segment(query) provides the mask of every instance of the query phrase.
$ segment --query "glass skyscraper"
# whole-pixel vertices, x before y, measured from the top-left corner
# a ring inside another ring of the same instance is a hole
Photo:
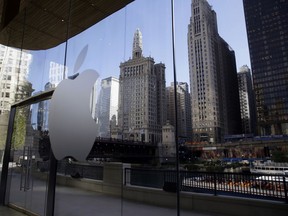
[[[256,99],[256,103],[258,130],[258,135],[271,135],[288,134],[288,49],[288,1],[282,0],[243,0],[245,15],[248,39],[253,76]]]

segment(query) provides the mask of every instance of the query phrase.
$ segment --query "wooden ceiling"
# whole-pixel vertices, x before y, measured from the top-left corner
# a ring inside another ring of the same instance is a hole
[[[13,19],[3,26],[3,17],[6,14],[11,14],[11,6],[5,9],[5,1],[12,1],[10,0],[0,0],[0,12],[2,29],[0,33],[0,43],[8,46],[31,50],[40,50],[54,47],[64,42],[68,38],[70,38],[76,35],[127,5],[134,0],[28,0],[19,0],[20,4],[16,15]]]

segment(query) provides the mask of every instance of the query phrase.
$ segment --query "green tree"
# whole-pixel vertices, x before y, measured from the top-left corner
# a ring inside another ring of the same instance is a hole
[[[29,111],[26,106],[23,108],[18,108],[16,111],[14,122],[14,125],[12,139],[12,144],[14,148],[14,149],[18,149],[22,148],[25,142],[26,132],[26,126],[27,112]]]

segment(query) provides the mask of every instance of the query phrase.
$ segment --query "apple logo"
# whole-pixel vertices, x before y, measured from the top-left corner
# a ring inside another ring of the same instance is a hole
[[[95,138],[96,125],[92,117],[90,107],[91,92],[93,87],[99,76],[99,74],[93,69],[83,71],[79,76],[77,74],[67,79],[61,81],[55,90],[52,96],[49,108],[49,130],[51,146],[53,152],[56,159],[60,160],[66,157],[72,157],[77,160],[81,161],[85,161],[94,144]],[[78,71],[84,60],[87,53],[88,46],[86,45],[80,53],[77,59],[74,69],[74,73]]]

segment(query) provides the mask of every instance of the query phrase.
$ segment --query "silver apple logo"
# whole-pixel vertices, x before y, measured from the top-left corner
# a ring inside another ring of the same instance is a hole
[[[91,92],[93,87],[99,76],[95,70],[85,70],[73,80],[69,79],[64,80],[58,85],[53,94],[49,108],[49,128],[51,147],[56,159],[60,160],[66,157],[72,157],[77,160],[84,161],[88,155],[93,146],[95,139],[96,124],[92,118],[90,107]],[[79,69],[84,59],[83,56],[87,54],[87,45],[80,53],[76,62],[76,71]]]

